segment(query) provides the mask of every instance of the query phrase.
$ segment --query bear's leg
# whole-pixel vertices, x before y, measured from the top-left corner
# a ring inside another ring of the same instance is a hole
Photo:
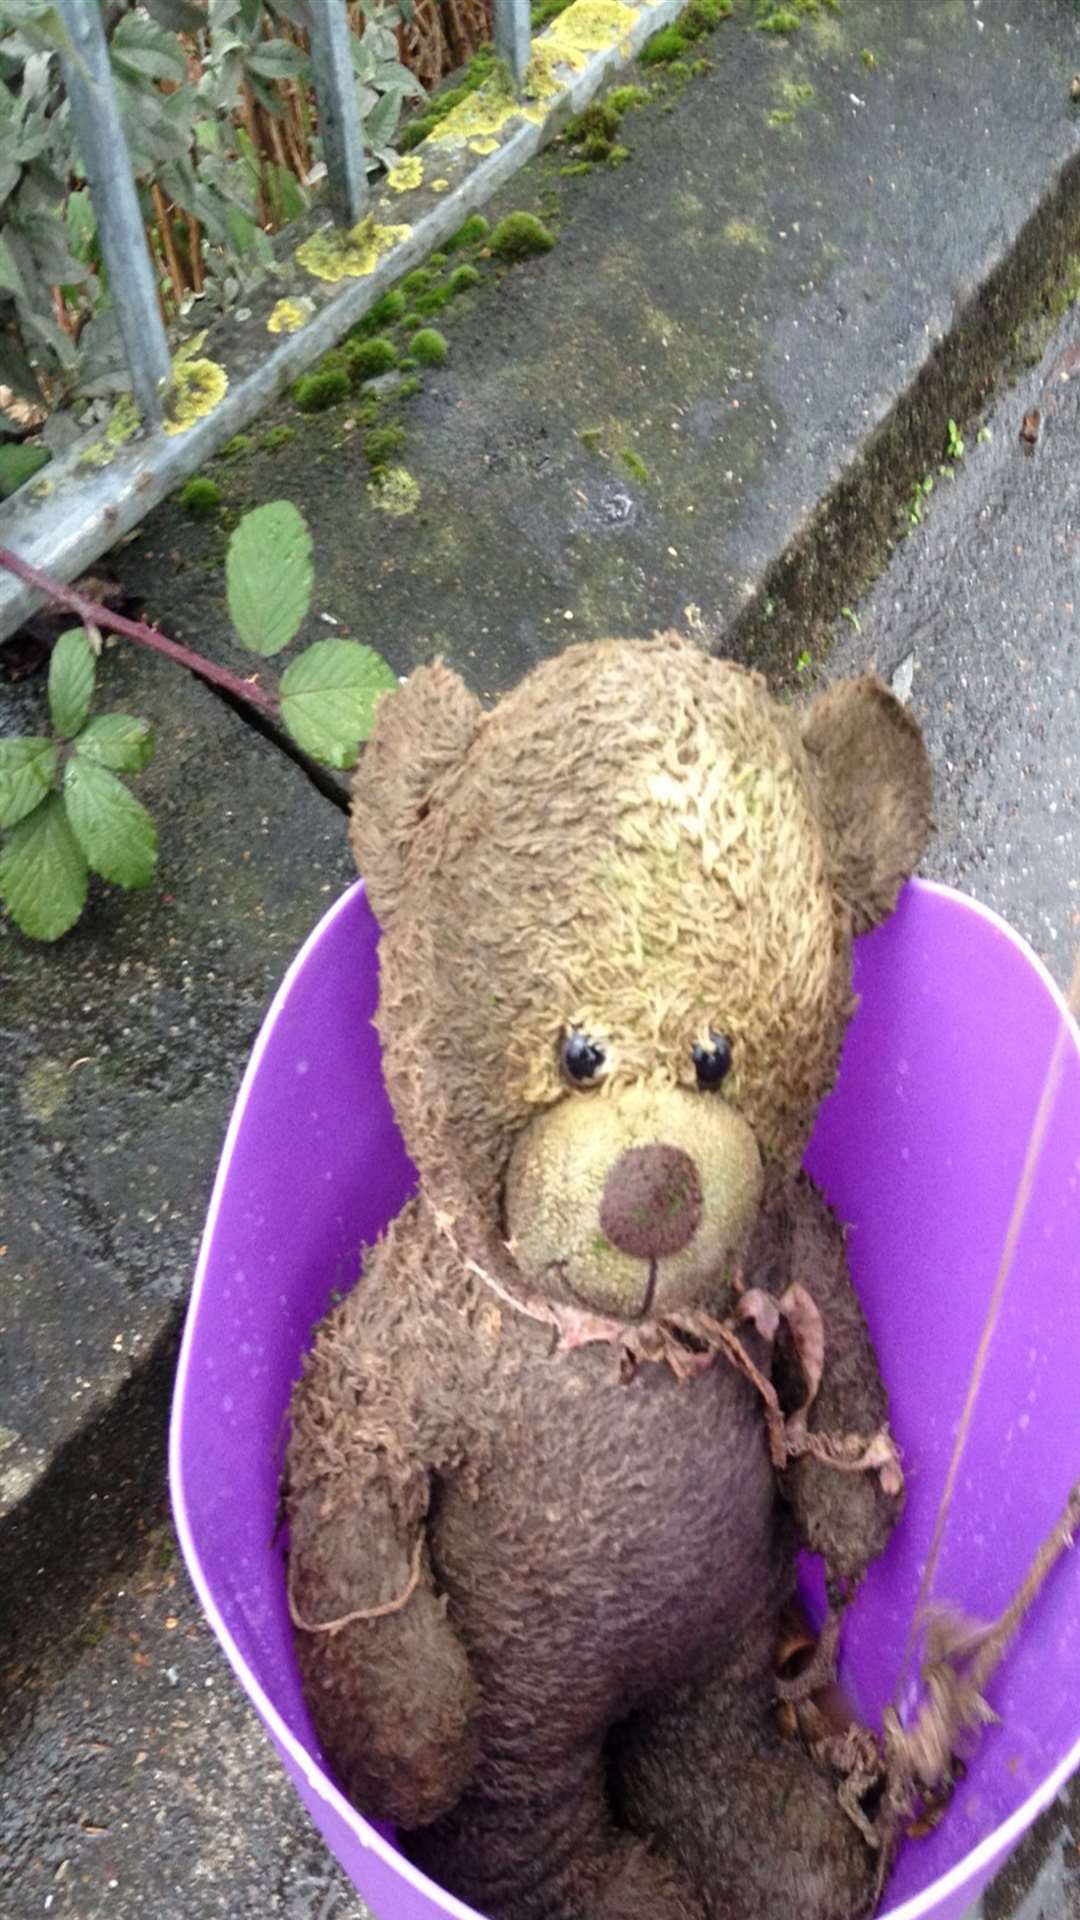
[[[513,1778],[517,1770],[503,1762],[484,1779],[486,1768],[452,1813],[425,1829],[401,1836],[406,1852],[427,1874],[493,1920],[705,1920],[705,1909],[688,1880],[671,1863],[636,1836],[616,1828],[611,1817],[603,1755],[595,1748],[554,1771],[524,1771],[520,1783]]]
[[[838,1801],[836,1787],[797,1744],[780,1735],[772,1695],[772,1660],[776,1624],[771,1620],[746,1636],[736,1659],[701,1684],[684,1687],[673,1701],[634,1718],[613,1739],[613,1776],[616,1801],[627,1826],[660,1846],[694,1883],[708,1919],[712,1920],[860,1920],[872,1907],[877,1860]]]

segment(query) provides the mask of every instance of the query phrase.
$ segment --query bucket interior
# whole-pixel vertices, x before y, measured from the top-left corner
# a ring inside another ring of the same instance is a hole
[[[323,1766],[299,1687],[276,1522],[284,1411],[314,1324],[357,1276],[360,1251],[397,1212],[415,1182],[383,1089],[375,1030],[377,928],[359,884],[328,913],[292,966],[261,1030],[230,1125],[206,1228],[178,1371],[171,1440],[172,1495],[184,1555],[214,1629],[316,1822],[361,1893],[385,1920],[470,1912],[401,1859],[388,1835],[350,1807]],[[946,888],[913,882],[891,921],[856,946],[858,1011],[848,1035],[838,1085],[824,1106],[806,1164],[850,1229],[848,1255],[889,1390],[908,1483],[908,1507],[887,1553],[870,1574],[847,1626],[842,1680],[872,1725],[894,1693],[927,1547],[1047,1065],[1066,1014],[1045,970],[1000,920]],[[935,1595],[978,1619],[992,1619],[1009,1600],[1080,1470],[1080,1036],[1070,1029],[1060,1084],[957,1485]],[[961,1915],[1011,1845],[1080,1761],[1080,1556],[1065,1556],[989,1691],[1003,1724],[987,1732],[939,1830],[903,1847],[883,1908],[894,1920]]]

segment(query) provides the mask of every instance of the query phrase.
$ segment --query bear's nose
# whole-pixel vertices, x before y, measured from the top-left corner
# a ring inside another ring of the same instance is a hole
[[[661,1144],[624,1150],[607,1176],[600,1207],[600,1226],[609,1243],[628,1255],[650,1261],[678,1253],[693,1240],[702,1212],[702,1191],[697,1167],[691,1157],[679,1148]]]

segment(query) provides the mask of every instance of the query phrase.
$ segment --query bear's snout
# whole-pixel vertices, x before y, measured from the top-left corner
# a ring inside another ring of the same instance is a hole
[[[690,1155],[676,1146],[658,1144],[627,1149],[618,1157],[607,1178],[599,1210],[601,1230],[611,1244],[630,1257],[651,1261],[679,1253],[692,1242],[701,1218],[703,1199],[699,1170]]]

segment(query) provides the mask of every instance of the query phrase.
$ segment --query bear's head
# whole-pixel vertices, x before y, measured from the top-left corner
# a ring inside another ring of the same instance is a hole
[[[379,1020],[387,1082],[403,1134],[437,1216],[465,1254],[496,1266],[509,1287],[630,1322],[717,1299],[742,1253],[767,1188],[798,1170],[820,1102],[832,1083],[850,1010],[852,938],[886,918],[928,838],[931,794],[927,759],[914,721],[875,677],[840,684],[799,713],[774,700],[761,677],[672,637],[579,646],[538,668],[488,713],[445,666],[422,668],[383,702],[353,789],[353,846],[381,927]]]

